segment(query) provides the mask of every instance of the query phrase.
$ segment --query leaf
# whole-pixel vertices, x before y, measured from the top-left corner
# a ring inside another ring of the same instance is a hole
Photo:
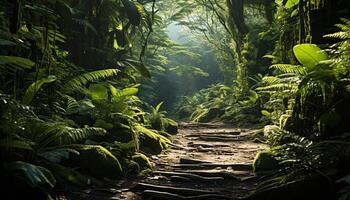
[[[104,120],[100,119],[97,119],[95,123],[94,122],[94,127],[104,128],[104,129],[108,130],[113,128],[115,126],[111,123],[109,123]]]
[[[155,109],[157,111],[159,111],[161,106],[162,106],[164,102],[162,102],[158,104]]]
[[[8,56],[0,55],[0,65],[3,64],[14,64],[19,66],[25,69],[29,69],[35,65],[36,64],[32,61],[28,59],[20,57],[12,56]]]
[[[6,169],[10,171],[19,171],[24,179],[32,186],[34,187],[38,187],[42,186],[47,185],[52,188],[53,188],[56,182],[56,181],[52,173],[47,169],[43,167],[20,161],[15,161],[17,162],[13,162],[4,164]]]
[[[263,115],[267,117],[268,117],[272,114],[266,110],[262,110],[261,113]]]
[[[140,25],[141,19],[141,13],[140,13],[138,8],[134,2],[129,0],[122,0],[122,2],[126,11],[128,17],[131,24],[136,26]]]
[[[291,13],[291,17],[293,17],[299,14],[299,10],[297,9],[296,9]]]
[[[296,5],[298,5],[300,0],[288,0],[285,5],[285,8],[288,9],[289,9],[295,6]]]
[[[4,39],[0,39],[0,46],[13,46],[18,45],[16,43],[9,40]]]
[[[99,70],[85,73],[78,76],[69,81],[68,82],[63,88],[66,91],[72,91],[76,89],[80,88],[89,82],[91,82],[103,79],[108,77],[115,76],[116,76],[119,71],[118,69],[105,69],[103,70]]]
[[[68,159],[70,154],[72,153],[78,155],[79,155],[79,152],[73,149],[67,148],[58,148],[60,149],[49,150],[51,151],[46,151],[42,153],[39,154],[39,155],[47,160],[51,161],[49,162],[58,163],[62,161],[60,160],[67,159]]]
[[[35,95],[39,90],[42,86],[42,85],[46,83],[50,83],[55,81],[57,80],[56,76],[48,76],[48,77],[38,80],[31,84],[27,89],[24,96],[23,95],[22,102],[23,104],[28,105],[32,102],[32,98],[33,99]]]
[[[143,63],[139,61],[131,59],[127,59],[122,63],[130,67],[136,71],[137,71],[144,77],[149,79],[150,77],[151,79],[151,75],[149,71]]]
[[[29,150],[33,150],[29,143],[24,141],[16,140],[7,139],[3,139],[1,140],[0,141],[0,147],[11,148],[22,149]]]
[[[126,88],[122,90],[117,92],[118,93],[115,93],[113,97],[115,98],[113,99],[118,99],[122,97],[132,96],[137,94],[138,92],[138,88]]]
[[[327,60],[328,58],[328,56],[326,52],[322,51],[317,45],[313,44],[301,44],[293,47],[293,51],[298,61],[309,70],[311,70],[321,61]]]
[[[98,100],[96,101],[103,100],[107,100],[108,98],[108,91],[106,87],[104,85],[100,84],[91,84],[88,90],[86,90],[86,93],[90,96],[92,100]]]

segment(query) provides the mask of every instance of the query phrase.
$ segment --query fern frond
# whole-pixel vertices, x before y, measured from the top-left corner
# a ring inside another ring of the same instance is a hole
[[[39,120],[34,120],[27,126],[28,133],[27,137],[33,141],[41,148],[47,147],[53,145],[62,145],[75,143],[80,142],[88,137],[92,135],[102,135],[106,134],[105,129],[92,127],[86,128],[73,128],[66,125],[66,124],[54,122],[47,122]]]
[[[281,79],[275,76],[266,76],[262,79],[264,83],[265,82],[271,84],[281,81],[279,80]]]
[[[334,33],[325,35],[324,37],[334,38],[342,40],[346,40],[350,39],[350,20],[342,18],[341,21],[342,19],[343,24],[336,24],[335,26],[341,30],[341,31]]]
[[[103,79],[117,75],[117,73],[120,71],[117,69],[103,69],[105,70],[101,70],[89,72],[78,76],[69,81],[65,85],[63,88],[64,91],[72,91],[80,88],[89,82],[91,82]]]
[[[68,95],[65,95],[65,96],[67,99],[67,105],[65,111],[66,114],[71,114],[76,113],[79,108],[80,107],[78,102],[72,97]]]
[[[291,73],[297,75],[305,75],[307,72],[306,68],[299,65],[283,64],[274,64],[276,65],[272,65],[270,68],[276,69],[283,73]]]
[[[281,83],[278,83],[274,84],[262,87],[256,88],[257,91],[279,91],[288,89],[291,90],[297,90],[297,85],[295,84]]]
[[[342,32],[338,32],[330,34],[325,35],[324,37],[334,38],[344,40],[350,39],[350,32],[346,32],[340,31]]]

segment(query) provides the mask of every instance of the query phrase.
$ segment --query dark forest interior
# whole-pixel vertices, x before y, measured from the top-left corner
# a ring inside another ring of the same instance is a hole
[[[350,0],[0,0],[0,165],[1,199],[187,199],[242,199],[246,200],[309,199],[350,200]]]

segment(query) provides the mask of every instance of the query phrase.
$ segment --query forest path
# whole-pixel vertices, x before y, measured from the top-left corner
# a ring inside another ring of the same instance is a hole
[[[180,128],[179,132],[173,139],[174,144],[171,148],[160,155],[152,157],[154,164],[154,171],[150,176],[129,185],[130,189],[123,192],[119,195],[119,199],[135,200],[142,199],[211,199],[215,200],[224,199],[234,199],[247,195],[257,182],[257,180],[252,171],[252,163],[257,151],[266,148],[266,145],[254,142],[248,137],[255,129],[241,129],[222,124],[210,124],[180,123]]]

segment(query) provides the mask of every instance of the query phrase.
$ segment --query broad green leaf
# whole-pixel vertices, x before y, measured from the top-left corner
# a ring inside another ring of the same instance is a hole
[[[87,91],[86,89],[87,94],[93,99],[91,100],[98,100],[96,101],[103,100],[107,100],[108,98],[108,91],[106,87],[104,85],[100,84],[92,84]]]
[[[9,40],[4,39],[0,39],[0,46],[13,46],[18,45],[16,43]]]
[[[126,88],[122,90],[117,92],[114,96],[115,98],[113,99],[118,99],[122,97],[132,96],[137,94],[138,92],[138,88]]]
[[[267,117],[268,117],[272,114],[266,110],[262,110],[261,113],[263,115]]]
[[[23,149],[28,150],[33,150],[29,143],[24,141],[16,140],[15,140],[4,139],[0,140],[0,147],[9,148]]]
[[[139,61],[131,59],[126,59],[126,61],[124,62],[122,62],[126,65],[139,72],[143,77],[147,78],[151,78],[151,75],[149,71],[143,63]]]
[[[0,65],[3,64],[14,64],[19,66],[25,69],[28,69],[34,66],[35,64],[34,62],[28,59],[20,57],[12,56],[8,56],[0,55]]]
[[[42,186],[47,185],[53,188],[56,182],[56,181],[52,173],[47,169],[43,167],[20,161],[15,161],[17,162],[6,163],[4,168],[10,171],[16,171],[20,172],[23,178],[33,187],[38,187]]]
[[[56,149],[45,151],[41,153],[39,153],[39,155],[49,161],[54,163],[58,163],[65,159],[68,159],[70,155],[70,154],[74,154],[79,155],[79,152],[73,149],[67,148],[58,148],[60,149]]]
[[[39,91],[43,84],[48,83],[49,83],[53,82],[57,80],[56,76],[48,76],[48,77],[38,80],[31,84],[27,89],[24,96],[23,95],[22,103],[26,105],[29,105],[32,101],[32,100],[37,92]]]
[[[298,5],[300,0],[288,0],[285,5],[285,8],[288,9],[294,7],[296,5]]]
[[[326,52],[322,51],[317,45],[313,44],[302,44],[294,46],[293,50],[296,57],[299,62],[309,70],[311,70],[320,62],[328,59],[328,56]]]

